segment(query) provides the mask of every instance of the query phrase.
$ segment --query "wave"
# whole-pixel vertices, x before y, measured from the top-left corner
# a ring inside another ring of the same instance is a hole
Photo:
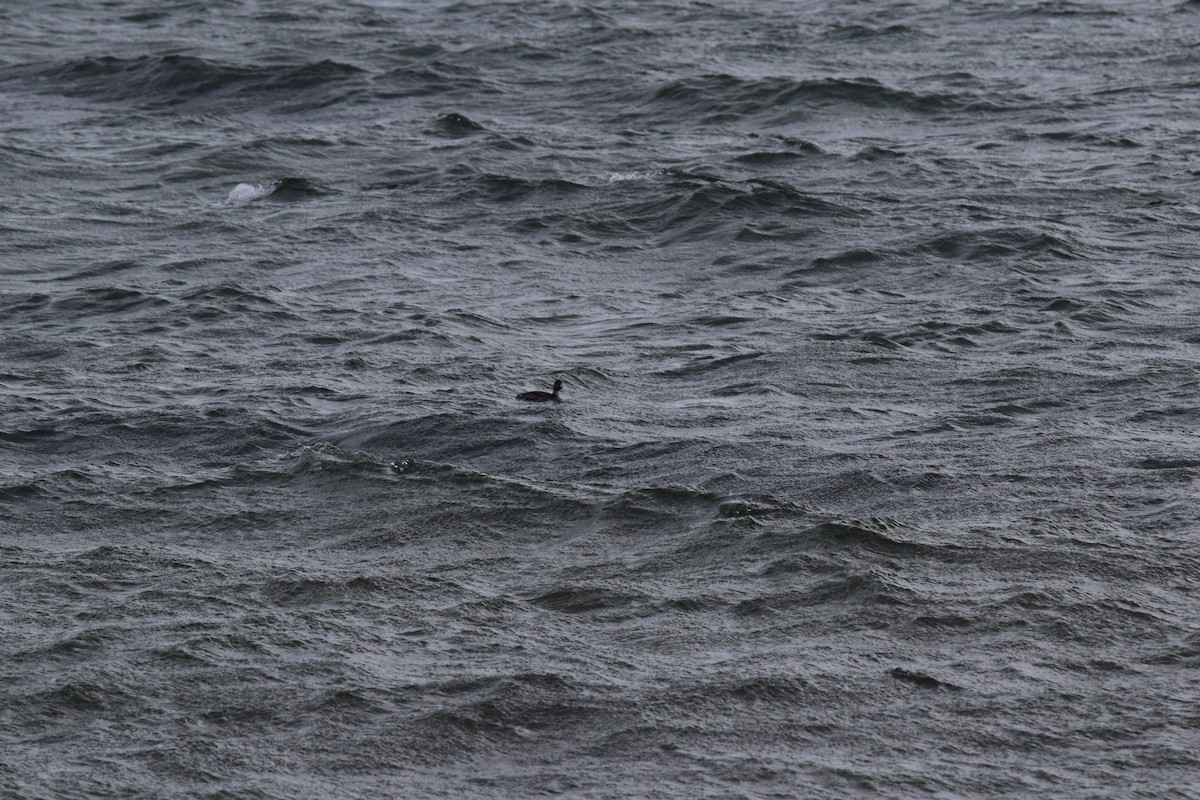
[[[878,265],[884,262],[893,255],[885,250],[860,247],[856,247],[828,255],[813,257],[804,269],[789,273],[788,277],[792,277],[809,272],[830,272],[842,274],[849,270]]]
[[[1065,260],[1076,260],[1082,258],[1085,252],[1083,246],[1064,233],[1056,233],[1018,226],[976,230],[953,231],[941,234],[917,244],[913,250],[942,258],[970,262],[985,262],[1001,258],[1044,256]]]
[[[280,179],[265,186],[258,184],[239,183],[230,191],[225,202],[230,205],[244,205],[261,200],[285,203],[301,202],[334,194],[335,190],[304,178],[289,177]]]
[[[390,70],[373,78],[371,84],[371,96],[380,100],[429,96],[470,98],[474,102],[478,102],[480,97],[503,92],[490,79],[485,72],[474,66],[441,59],[421,61]]]
[[[896,667],[889,671],[888,675],[897,680],[908,683],[919,688],[929,690],[943,690],[958,691],[962,688],[947,681],[935,678],[925,673],[900,667]]]
[[[759,553],[771,555],[803,551],[808,552],[830,551],[885,554],[894,556],[909,555],[929,555],[957,550],[953,543],[926,542],[907,526],[892,521],[876,519],[877,520],[847,521],[831,520],[807,527],[777,526],[757,537],[754,550]]]
[[[9,485],[0,484],[0,503],[6,503],[16,505],[26,503],[44,496],[44,491],[34,482],[28,483],[16,483]],[[4,440],[3,432],[0,430],[0,440]]]
[[[647,118],[664,123],[687,119],[703,125],[722,125],[751,120],[764,125],[783,125],[798,122],[817,114],[835,113],[839,109],[861,108],[896,111],[925,116],[937,116],[952,112],[977,112],[1003,110],[1004,104],[975,95],[944,92],[924,93],[890,87],[871,78],[800,80],[786,77],[742,78],[726,74],[709,74],[670,82],[658,88],[642,100],[636,111],[625,114],[622,118]]]
[[[802,265],[786,272],[785,277],[802,282],[827,282],[831,277],[848,278],[859,274],[870,276],[883,269],[892,274],[910,270],[920,280],[925,280],[931,259],[957,263],[967,267],[990,267],[1001,263],[1028,268],[1044,263],[1081,261],[1090,254],[1092,248],[1071,234],[1058,229],[1048,230],[1022,226],[1007,226],[943,231],[913,239],[839,249],[814,255]]]
[[[1042,0],[1031,4],[1023,4],[1013,7],[1009,12],[1012,16],[1019,17],[1109,17],[1114,18],[1123,16],[1127,12],[1113,8],[1107,8],[1091,3],[1084,3],[1073,0]]]
[[[651,242],[658,246],[716,239],[739,240],[804,236],[806,232],[805,221],[848,217],[858,216],[856,210],[801,190],[785,181],[764,179],[726,180],[700,173],[671,170],[664,174],[664,180],[650,198],[640,191],[614,207],[606,208],[599,219],[583,219],[586,229],[607,237],[622,228],[627,232],[652,237]]]
[[[610,614],[627,608],[644,609],[652,597],[641,592],[625,592],[610,587],[582,584],[572,584],[555,588],[531,598],[529,602],[545,609],[568,614],[578,614],[602,612]]]
[[[86,315],[127,313],[131,311],[158,309],[171,303],[167,298],[135,289],[110,286],[81,289],[53,302],[50,309],[54,314]]]
[[[0,81],[17,79],[35,85],[42,91],[112,103],[125,103],[141,109],[154,110],[202,107],[213,111],[228,103],[235,103],[240,107],[250,104],[277,103],[282,111],[305,111],[346,100],[362,87],[364,72],[357,67],[329,60],[305,64],[274,66],[249,66],[218,62],[192,56],[164,55],[132,58],[104,57],[79,59],[51,65],[26,65],[0,70]]]
[[[1023,337],[1040,335],[1036,327],[1012,322],[998,315],[991,318],[982,318],[969,321],[938,318],[918,321],[908,327],[886,330],[850,325],[844,327],[836,333],[818,334],[817,338],[824,341],[860,341],[884,350],[903,351],[912,348],[924,348],[940,352],[953,352],[968,348],[1010,348],[1013,341]]]
[[[458,139],[476,135],[487,130],[484,126],[463,115],[456,113],[446,113],[438,116],[426,130],[429,134],[451,139]]]
[[[800,588],[771,591],[737,602],[730,611],[738,617],[753,617],[803,613],[805,609],[819,606],[828,609],[841,607],[860,621],[866,621],[882,611],[886,614],[894,613],[895,607],[912,605],[916,598],[915,594],[876,574],[849,572],[842,568],[829,575],[825,575]],[[793,563],[786,571],[776,568],[765,570],[760,574],[774,577],[818,574],[831,570],[828,564],[814,560],[801,567]]]
[[[360,575],[340,580],[309,577],[276,577],[267,579],[259,590],[266,601],[274,605],[289,607],[320,608],[359,602],[384,595],[384,588],[379,582],[369,577]]]
[[[461,184],[462,188],[450,195],[446,202],[480,201],[506,204],[527,202],[536,203],[552,203],[588,189],[584,184],[556,177],[536,178],[525,178],[494,173],[478,173],[469,168],[459,168],[448,173],[453,182]]]
[[[845,24],[831,26],[825,33],[826,37],[834,40],[855,41],[883,38],[900,37],[908,38],[920,34],[919,30],[905,24],[895,24],[879,27],[862,24]]]
[[[1017,132],[1008,137],[1013,141],[1040,140],[1054,142],[1063,142],[1103,148],[1132,149],[1144,147],[1144,144],[1127,136],[1103,134],[1087,131],[1060,130],[1044,132]]]
[[[64,319],[111,318],[114,325],[123,320],[138,320],[155,323],[147,332],[160,332],[165,319],[173,328],[189,324],[206,324],[219,319],[243,317],[248,314],[275,321],[298,319],[290,309],[273,298],[274,286],[257,292],[235,283],[191,284],[182,294],[156,293],[119,285],[89,287],[63,292],[56,298],[46,295],[29,295],[16,299],[7,307],[0,301],[0,308],[14,318],[23,318],[26,323],[45,329],[61,329]],[[123,265],[105,264],[88,271],[87,277],[100,277],[123,271]]]
[[[614,715],[606,706],[603,687],[585,684],[574,676],[557,672],[524,672],[502,671],[498,674],[443,680],[416,687],[428,700],[421,705],[426,709],[413,718],[400,734],[406,748],[413,757],[449,763],[463,752],[487,752],[544,738],[552,742],[566,731],[602,730]]]
[[[476,216],[479,207],[511,206],[520,208],[507,222],[508,229],[525,237],[554,237],[555,241],[575,246],[582,243],[611,250],[629,247],[655,247],[709,240],[749,241],[802,239],[819,229],[819,220],[853,218],[862,215],[857,209],[775,178],[726,179],[703,171],[672,169],[652,172],[614,173],[601,183],[553,175],[521,176],[484,170],[462,162],[443,173],[443,187],[448,191],[438,204]],[[374,184],[376,188],[403,188],[399,185]],[[250,187],[246,196],[258,195]]]
[[[811,142],[790,137],[769,137],[769,149],[757,148],[752,151],[734,157],[734,163],[755,167],[776,167],[785,166],[817,156],[827,155],[824,149]]]

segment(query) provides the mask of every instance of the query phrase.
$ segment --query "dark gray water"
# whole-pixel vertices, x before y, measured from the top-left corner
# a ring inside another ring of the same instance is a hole
[[[1200,412],[1200,4],[1193,2],[435,2],[9,2],[0,13],[0,797],[24,800],[79,798],[915,797],[1196,798],[1200,768]],[[521,404],[515,393],[564,380],[562,404]]]

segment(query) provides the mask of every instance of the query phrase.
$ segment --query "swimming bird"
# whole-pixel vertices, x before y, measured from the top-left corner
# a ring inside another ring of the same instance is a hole
[[[561,380],[556,380],[553,385],[553,391],[549,393],[542,391],[529,391],[517,395],[517,399],[528,401],[542,402],[549,401],[561,402],[560,393],[563,385]]]

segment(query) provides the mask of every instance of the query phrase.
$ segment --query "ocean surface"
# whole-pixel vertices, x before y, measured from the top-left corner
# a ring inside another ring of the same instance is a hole
[[[383,2],[315,0],[6,0],[0,11],[0,789],[3,800],[506,798],[1200,798],[1200,2],[955,1]],[[563,380],[562,403],[521,403],[514,395]]]

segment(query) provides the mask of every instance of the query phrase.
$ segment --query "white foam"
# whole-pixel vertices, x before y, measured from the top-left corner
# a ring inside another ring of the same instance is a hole
[[[630,181],[645,180],[653,179],[659,173],[656,171],[632,171],[634,172],[616,173],[611,174],[608,180],[610,184]]]
[[[265,188],[261,185],[255,185],[244,183],[238,183],[230,192],[227,198],[227,204],[244,205],[259,199],[269,194],[269,189]]]

